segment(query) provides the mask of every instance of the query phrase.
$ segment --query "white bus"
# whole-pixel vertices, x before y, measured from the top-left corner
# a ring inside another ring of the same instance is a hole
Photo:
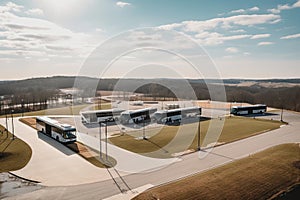
[[[125,111],[121,113],[120,118],[120,122],[123,124],[129,124],[136,123],[136,124],[144,122],[148,122],[151,120],[151,116],[157,111],[157,108],[143,108],[145,109],[131,110]]]
[[[153,118],[156,123],[163,124],[170,123],[179,122],[184,118],[199,117],[201,114],[201,108],[199,107],[189,107],[187,108],[181,108],[169,110],[161,110],[154,113]]]
[[[230,113],[236,115],[240,115],[257,114],[262,114],[266,112],[267,108],[267,106],[263,104],[257,104],[259,105],[243,106],[233,106],[231,109]]]
[[[89,124],[94,123],[98,123],[102,121],[118,121],[119,118],[121,113],[125,111],[124,109],[108,109],[106,110],[96,110],[80,112],[81,118],[82,123],[86,123]]]
[[[62,143],[71,143],[76,141],[76,128],[68,124],[62,124],[57,121],[47,117],[41,116],[43,117],[36,117],[36,127],[39,133],[40,132],[41,132],[53,138]]]
[[[169,110],[173,109],[177,109],[180,108],[179,104],[166,104],[165,109]]]

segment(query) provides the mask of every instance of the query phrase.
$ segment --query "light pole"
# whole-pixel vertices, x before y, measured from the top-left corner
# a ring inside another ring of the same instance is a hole
[[[14,140],[14,125],[13,114],[14,110],[11,110],[11,114],[12,124],[12,137],[13,135],[12,140]]]
[[[198,131],[197,144],[197,150],[200,151],[201,150],[200,143],[200,135],[201,137],[200,132],[200,127],[201,115],[199,115],[198,118],[199,119],[198,126]]]
[[[230,114],[229,117],[231,117],[231,114],[232,102],[230,102],[230,106],[229,113]]]
[[[98,97],[98,110],[101,110],[101,97],[102,96]]]
[[[146,140],[147,139],[145,135],[145,123],[146,115],[141,116],[143,117],[143,139]]]
[[[22,113],[22,118],[24,115],[24,99],[22,97],[21,101]]]
[[[100,147],[99,152],[100,152],[99,157],[100,155],[100,161],[102,158],[102,151],[101,138],[101,120],[99,123],[99,149]]]
[[[283,108],[282,106],[281,113],[281,122],[283,122]]]
[[[108,143],[107,136],[107,120],[105,120],[105,133],[106,141],[105,139],[106,145],[106,161],[108,161],[108,157],[107,146],[107,141]]]
[[[8,132],[8,118],[6,109],[5,110],[6,123],[6,132]]]

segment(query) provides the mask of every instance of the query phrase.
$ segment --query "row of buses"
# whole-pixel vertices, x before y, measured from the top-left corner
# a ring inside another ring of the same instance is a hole
[[[94,123],[98,123],[102,121],[118,121],[122,124],[135,124],[153,121],[160,124],[169,123],[173,122],[180,121],[184,118],[192,117],[196,117],[201,115],[201,107],[190,107],[188,108],[180,108],[168,110],[157,110],[157,108],[146,108],[135,110],[130,110],[114,109],[104,110],[86,111],[80,113],[82,122],[86,124]]]
[[[80,113],[82,122],[86,124],[97,123],[107,121],[120,121],[121,124],[135,124],[148,122],[152,121],[159,124],[171,124],[189,118],[200,117],[202,111],[200,107],[190,107],[186,108],[179,108],[168,110],[158,110],[155,108],[146,108],[135,110],[112,109],[106,110],[85,111]],[[47,117],[36,117],[36,129],[41,132],[55,139],[60,142],[65,143],[70,143],[76,141],[76,128],[68,124],[62,124],[57,121]],[[260,114],[265,113],[267,109],[266,105],[259,104],[259,105],[248,106],[240,107],[232,107],[230,113],[236,115]]]
[[[157,123],[162,124],[171,122],[180,121],[185,118],[201,116],[201,107],[190,107],[186,108],[178,108],[166,110],[157,110],[157,108],[146,108],[135,110],[112,109],[106,110],[99,110],[80,112],[82,122],[87,124],[92,123],[98,123],[101,121],[120,121],[121,124],[128,124],[137,123],[135,124],[141,123],[145,121],[147,122],[151,120]],[[243,106],[235,106],[231,108],[230,113],[236,115],[262,114],[266,112],[267,106],[263,104],[257,104],[259,105]]]

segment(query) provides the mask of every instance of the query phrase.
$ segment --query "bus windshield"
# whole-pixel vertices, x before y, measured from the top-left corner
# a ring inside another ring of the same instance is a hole
[[[237,108],[232,108],[230,113],[232,114],[237,113]]]
[[[157,121],[159,121],[163,116],[163,114],[161,113],[156,113],[153,115],[153,119]]]
[[[67,139],[76,138],[75,133],[74,131],[68,131],[63,133],[63,138]]]
[[[130,118],[130,114],[125,113],[127,114],[123,114],[120,116],[120,120],[124,122],[125,122],[129,121],[131,117]]]

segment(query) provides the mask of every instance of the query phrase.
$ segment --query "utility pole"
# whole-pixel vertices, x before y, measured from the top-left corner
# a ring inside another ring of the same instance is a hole
[[[281,122],[283,122],[283,108],[282,106],[281,113]]]
[[[22,97],[21,102],[22,114],[22,118],[24,115],[24,99]]]
[[[143,128],[142,132],[143,130],[143,135],[142,139],[147,140],[145,133],[145,124],[146,126],[145,121],[147,116],[146,115],[142,115],[143,121]]]
[[[146,139],[145,132],[145,118],[143,118],[143,139],[145,140]]]
[[[229,117],[231,117],[231,114],[232,102],[230,102],[230,106],[229,113],[230,114]]]
[[[12,137],[13,135],[12,140],[14,140],[14,136],[15,138],[14,133],[14,125],[13,114],[14,110],[11,110],[11,114],[12,124]]]
[[[6,123],[6,131],[8,134],[8,118],[6,109],[5,110]]]
[[[106,163],[108,160],[108,156],[107,145],[108,141],[107,136],[107,120],[105,120],[105,128],[106,142]]]
[[[199,115],[199,116],[198,120],[199,118],[198,126],[198,136],[197,140],[198,138],[197,145],[197,150],[200,151],[201,150],[200,143],[200,135],[201,137],[200,132],[200,127],[201,115]]]
[[[101,94],[98,98],[98,109],[101,110],[102,109],[101,106],[102,108],[101,103]]]
[[[100,147],[99,152],[100,152],[99,157],[100,155],[100,161],[102,158],[102,151],[101,138],[101,120],[99,123],[99,149]]]

